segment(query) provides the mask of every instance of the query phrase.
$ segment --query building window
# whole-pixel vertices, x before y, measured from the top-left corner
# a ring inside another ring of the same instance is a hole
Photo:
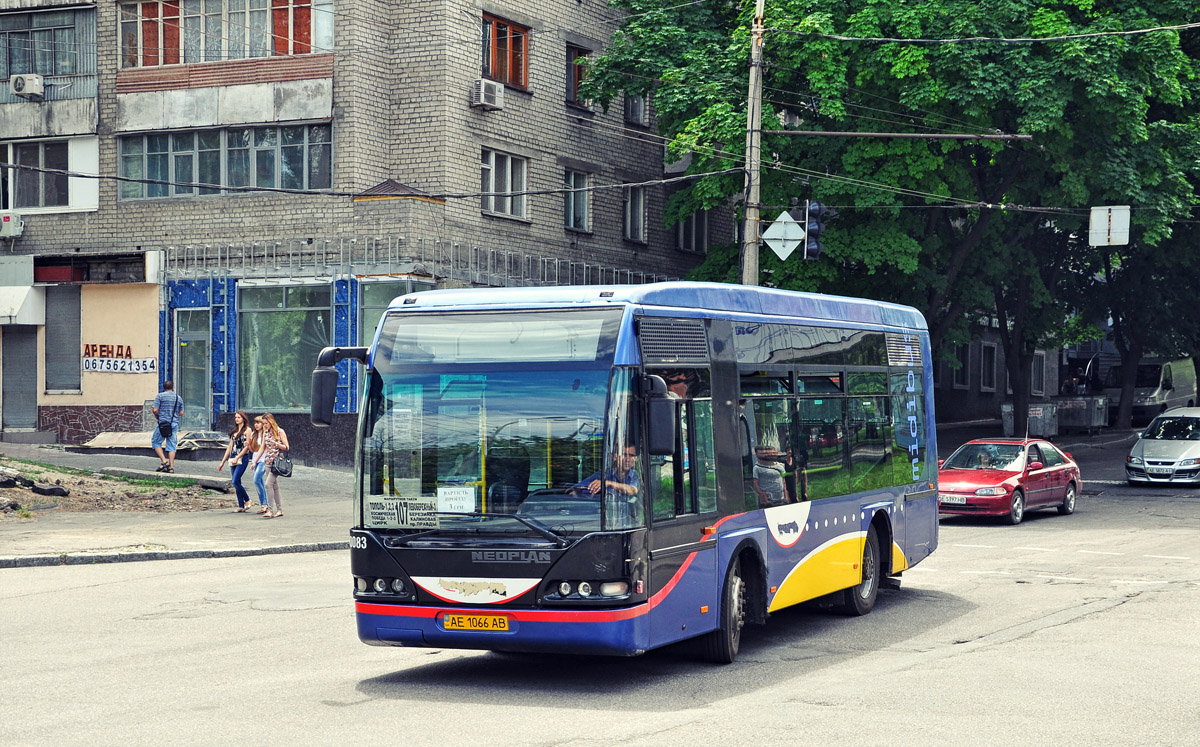
[[[564,225],[568,228],[583,231],[589,230],[588,212],[589,202],[588,181],[589,177],[587,173],[577,171],[567,170],[565,174],[565,186],[569,191],[564,193],[564,211],[565,221]]]
[[[0,157],[7,163],[15,164],[17,168],[3,168],[3,207],[29,208],[60,207],[69,206],[69,177],[64,173],[54,173],[45,170],[59,170],[64,172],[69,169],[69,149],[67,141],[44,141],[0,144]]]
[[[482,76],[513,86],[523,88],[527,86],[527,64],[529,29],[496,17],[484,15],[482,25]]]
[[[567,102],[584,107],[590,107],[590,101],[580,98],[579,89],[586,77],[587,70],[586,63],[590,51],[579,47],[567,46],[566,79],[567,83],[566,98]]]
[[[527,159],[483,148],[481,160],[481,205],[483,212],[525,218],[525,199],[527,164]]]
[[[120,138],[120,177],[145,181],[121,182],[121,198],[185,197],[222,194],[225,187],[254,187],[305,190],[325,190],[331,188],[331,125],[323,124],[276,127],[241,128],[141,135]]]
[[[332,51],[333,0],[145,0],[120,5],[122,67],[150,66],[304,54]]]
[[[624,121],[627,123],[642,126],[648,126],[649,122],[648,117],[648,109],[646,97],[634,94],[626,93],[624,97]]]
[[[623,237],[628,240],[640,242],[645,242],[645,189],[641,187],[625,187],[623,191]]]
[[[705,253],[709,245],[709,237],[708,226],[709,210],[700,210],[692,214],[676,225],[676,248],[686,251],[701,253]]]
[[[982,342],[981,347],[981,357],[980,386],[982,392],[996,392],[997,384],[997,344],[990,342]]]
[[[359,345],[368,345],[372,343],[381,318],[393,299],[415,292],[435,289],[437,283],[413,280],[363,282],[360,286],[360,308]]]
[[[1042,396],[1045,392],[1045,353],[1038,352],[1033,355],[1031,374],[1030,380],[1031,384],[1031,393],[1036,396]]]
[[[970,348],[969,343],[955,346],[955,357],[959,365],[954,371],[953,380],[953,389],[965,389],[969,388]]]
[[[80,71],[75,12],[68,10],[51,12],[8,14],[0,15],[0,79],[6,80],[13,74],[33,73],[45,76],[74,74]]]
[[[289,411],[307,409],[310,405],[312,363],[323,348],[330,345],[331,295],[330,285],[283,286],[242,286],[239,291],[238,368],[238,408],[264,412]]]

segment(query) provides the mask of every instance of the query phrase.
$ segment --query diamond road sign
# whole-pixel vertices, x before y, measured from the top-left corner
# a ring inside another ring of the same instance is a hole
[[[781,260],[786,260],[790,255],[805,239],[805,228],[791,217],[789,213],[785,211],[763,232],[762,238]]]

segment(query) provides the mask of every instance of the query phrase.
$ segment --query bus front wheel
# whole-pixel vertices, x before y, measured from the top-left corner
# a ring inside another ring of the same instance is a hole
[[[741,633],[746,620],[746,586],[740,571],[740,560],[734,559],[727,573],[723,589],[721,603],[721,623],[719,628],[707,634],[704,640],[705,658],[716,663],[732,663],[736,659],[740,644]]]
[[[879,540],[876,528],[873,524],[868,531],[861,561],[862,579],[859,584],[842,592],[843,596],[842,610],[846,615],[861,616],[871,612],[877,599],[881,571]]]

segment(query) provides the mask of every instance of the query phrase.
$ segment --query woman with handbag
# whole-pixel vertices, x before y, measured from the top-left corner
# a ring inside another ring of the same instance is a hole
[[[265,484],[268,501],[268,511],[263,514],[263,518],[277,518],[283,516],[278,483],[279,475],[273,468],[273,463],[280,453],[290,450],[290,445],[285,431],[278,426],[273,415],[268,412],[261,416],[263,422],[262,431],[263,450],[255,457],[265,464],[266,479]]]
[[[218,472],[222,470],[227,461],[231,463],[231,478],[238,502],[238,508],[233,511],[239,513],[248,511],[250,499],[249,495],[241,481],[244,474],[248,467],[248,461],[244,457],[252,430],[247,413],[243,410],[237,410],[234,416],[234,425],[229,435],[230,439],[222,459],[217,468]]]
[[[262,431],[264,426],[262,418],[258,416],[253,419],[253,425],[242,455],[249,459],[248,464],[248,470],[252,471],[259,503],[259,508],[256,513],[265,514],[268,510],[267,494],[265,484],[265,463],[260,459],[263,455],[263,446]]]

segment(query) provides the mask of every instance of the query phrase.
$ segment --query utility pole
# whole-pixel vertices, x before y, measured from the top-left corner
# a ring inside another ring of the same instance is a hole
[[[759,207],[760,193],[762,71],[762,48],[764,32],[763,20],[765,0],[756,0],[755,16],[752,27],[749,85],[747,106],[746,179],[746,192],[744,210],[743,241],[741,251],[741,283],[747,285],[759,285],[759,264],[758,260],[760,229]]]

